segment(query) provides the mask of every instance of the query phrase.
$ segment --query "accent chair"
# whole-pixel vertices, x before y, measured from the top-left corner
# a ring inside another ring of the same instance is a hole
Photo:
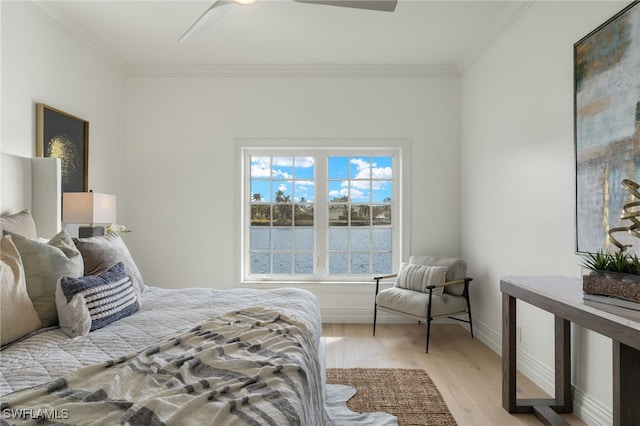
[[[426,321],[426,351],[428,354],[431,321],[439,319],[448,318],[468,323],[470,328],[471,337],[473,338],[473,332],[469,291],[469,285],[472,279],[466,276],[467,264],[463,259],[424,255],[412,255],[407,263],[402,263],[397,274],[378,276],[373,278],[376,283],[373,325],[373,333],[375,337],[377,314],[378,310],[385,311],[413,318],[419,321]],[[394,286],[380,291],[380,281],[395,278]],[[462,314],[467,314],[469,319],[456,318]]]

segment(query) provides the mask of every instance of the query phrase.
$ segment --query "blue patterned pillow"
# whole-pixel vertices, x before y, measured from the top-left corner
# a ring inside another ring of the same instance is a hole
[[[122,262],[118,262],[110,268],[96,275],[85,276],[80,278],[64,277],[59,280],[56,290],[56,302],[61,329],[71,337],[85,335],[92,331],[99,329],[115,321],[135,313],[139,307],[139,289],[133,285],[131,279],[126,273]]]

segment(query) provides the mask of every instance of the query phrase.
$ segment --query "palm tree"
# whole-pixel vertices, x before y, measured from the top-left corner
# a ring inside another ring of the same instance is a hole
[[[384,207],[384,211],[387,213],[389,213],[391,209],[391,197],[385,197],[383,200],[384,204],[385,203]]]
[[[291,200],[290,195],[287,195],[285,196],[283,191],[282,190],[278,190],[275,194],[275,201],[278,202],[284,202],[282,203],[290,202]]]
[[[252,196],[252,200],[255,202],[259,202],[262,201],[262,195],[259,193],[254,193]]]

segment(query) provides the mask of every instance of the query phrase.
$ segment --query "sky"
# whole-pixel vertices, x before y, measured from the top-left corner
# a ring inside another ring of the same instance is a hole
[[[392,166],[393,160],[391,156],[329,156],[328,161],[328,200],[348,196],[351,201],[355,202],[378,203],[392,197]],[[274,157],[257,156],[251,156],[251,196],[254,201],[255,194],[260,194],[262,202],[271,202],[275,200],[276,191],[282,191],[284,196],[288,196],[295,202],[307,201],[311,202],[315,201],[315,186],[314,177],[316,173],[314,157],[302,156]]]

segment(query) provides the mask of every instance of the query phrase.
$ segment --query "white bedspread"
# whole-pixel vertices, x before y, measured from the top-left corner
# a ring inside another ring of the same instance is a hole
[[[59,328],[42,332],[4,348],[0,354],[0,395],[5,394],[56,379],[77,369],[143,350],[170,335],[188,330],[194,325],[236,309],[260,306],[280,310],[285,314],[304,323],[312,334],[313,341],[318,345],[321,334],[321,317],[315,296],[307,291],[293,288],[270,290],[237,289],[227,290],[199,289],[170,290],[150,287],[142,293],[143,300],[141,309],[133,315],[113,323],[84,337],[69,338]]]

